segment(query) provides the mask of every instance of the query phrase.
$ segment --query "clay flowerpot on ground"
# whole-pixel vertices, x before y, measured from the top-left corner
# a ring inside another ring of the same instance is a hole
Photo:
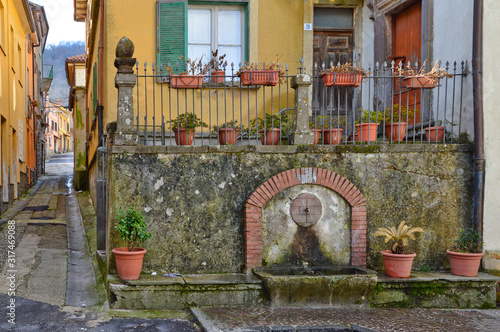
[[[115,226],[115,230],[119,233],[122,240],[126,241],[127,246],[113,249],[112,251],[115,256],[116,264],[119,276],[122,280],[135,280],[139,278],[142,268],[143,260],[146,250],[142,248],[136,247],[136,245],[143,242],[152,236],[152,234],[146,232],[146,223],[139,211],[130,208],[125,212],[119,207],[116,219],[119,224]]]
[[[394,242],[390,250],[384,250],[380,253],[384,256],[384,263],[385,273],[387,276],[401,278],[406,278],[410,277],[413,260],[416,254],[407,251],[408,239],[412,239],[415,240],[415,232],[423,232],[422,227],[411,227],[405,224],[403,220],[397,228],[393,226],[389,228],[378,228],[376,232],[372,235],[376,237],[381,236],[385,237],[385,243]]]
[[[211,59],[208,65],[209,66],[211,78],[212,82],[216,84],[223,83],[225,78],[225,69],[227,65],[227,61],[225,60],[226,56],[226,54],[218,55],[219,50],[217,48],[216,50],[212,52]]]
[[[284,74],[280,68],[281,66],[278,61],[273,61],[267,65],[264,63],[260,64],[246,63],[243,66],[242,65],[236,75],[240,77],[241,85],[244,86],[254,85],[275,86],[280,82],[281,78]]]
[[[450,261],[451,273],[455,275],[470,277],[477,277],[481,260],[484,254],[481,249],[483,244],[480,240],[480,233],[474,228],[466,228],[464,229],[460,229],[460,234],[459,238],[455,240],[455,245],[453,249],[447,251]]]
[[[358,87],[361,83],[365,75],[366,77],[366,72],[359,67],[354,67],[351,63],[347,63],[342,65],[332,66],[330,68],[320,71],[320,75],[323,80],[324,86],[351,87]]]
[[[285,111],[281,113],[276,113],[274,114],[266,113],[264,117],[254,119],[250,122],[251,128],[250,132],[254,134],[258,131],[260,135],[261,143],[264,145],[277,145],[280,143],[281,135],[287,135],[289,122],[288,121],[288,115]]]
[[[185,70],[179,73],[174,73],[174,71],[170,65],[166,67],[166,71],[169,73],[170,79],[170,87],[179,89],[194,88],[201,88],[203,83],[203,79],[208,72],[208,64],[203,64],[203,55],[200,59],[196,59],[192,60],[188,58],[183,64],[185,68]],[[179,60],[184,61],[183,56]]]
[[[449,74],[447,70],[439,66],[439,61],[437,60],[433,68],[428,70],[425,60],[420,69],[417,67],[413,68],[409,62],[404,68],[402,65],[394,70],[394,76],[401,76],[400,80],[401,88],[408,89],[429,89],[433,88],[437,86],[440,78],[445,77],[453,77],[453,75]]]
[[[236,144],[236,143],[240,129],[238,125],[238,121],[234,120],[235,121],[229,121],[219,126],[215,125],[213,128],[213,132],[218,133],[218,139],[220,145],[232,145]]]
[[[406,134],[407,121],[412,120],[415,113],[413,109],[410,109],[404,106],[400,107],[399,104],[394,104],[392,108],[386,108],[384,113],[385,127],[385,135],[387,139],[391,142],[398,142],[403,140]]]
[[[171,130],[174,132],[176,144],[179,145],[190,145],[193,143],[195,130],[199,127],[208,127],[208,125],[199,118],[193,113],[184,113],[180,114],[178,118],[167,122],[171,124]]]
[[[355,141],[366,142],[372,142],[377,140],[377,133],[378,127],[380,123],[383,119],[383,114],[379,111],[375,111],[363,110],[359,120],[356,122],[355,126],[358,137]]]
[[[328,145],[337,145],[341,142],[343,129],[345,125],[345,117],[332,115],[332,116],[327,115],[323,116],[317,116],[314,121],[311,121],[309,125],[312,132],[316,132],[320,130],[322,134],[322,143]],[[315,134],[315,143],[313,144],[318,144],[319,139],[319,135]]]

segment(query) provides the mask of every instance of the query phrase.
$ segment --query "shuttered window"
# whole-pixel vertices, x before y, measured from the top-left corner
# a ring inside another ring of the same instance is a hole
[[[185,58],[198,59],[203,55],[204,62],[209,62],[212,51],[219,50],[219,55],[226,54],[226,59],[229,65],[232,61],[237,69],[239,64],[245,60],[245,7],[240,5],[204,5],[200,4],[188,6],[187,1],[179,0],[158,0],[157,5],[157,64],[167,65],[169,62],[176,73],[181,72],[185,62],[178,60],[181,56]],[[179,64],[177,69],[175,63]]]

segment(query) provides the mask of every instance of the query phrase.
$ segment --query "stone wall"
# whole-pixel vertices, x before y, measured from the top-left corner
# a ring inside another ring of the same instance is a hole
[[[154,236],[143,245],[149,250],[145,258],[143,271],[194,273],[235,273],[244,271],[245,259],[244,226],[244,204],[253,191],[273,176],[291,169],[313,167],[329,170],[343,176],[360,190],[366,200],[367,214],[367,267],[382,270],[382,258],[378,252],[386,248],[382,238],[373,238],[372,233],[379,227],[395,225],[405,219],[410,225],[423,227],[427,232],[418,235],[410,247],[418,253],[413,268],[443,269],[448,264],[445,252],[452,244],[459,227],[470,225],[472,205],[472,147],[463,145],[420,145],[349,146],[253,146],[193,146],[189,147],[113,146],[109,149],[107,252],[111,273],[115,272],[111,249],[124,244],[114,230],[117,207],[132,206],[143,213]],[[271,204],[275,204],[284,197],[279,197]]]

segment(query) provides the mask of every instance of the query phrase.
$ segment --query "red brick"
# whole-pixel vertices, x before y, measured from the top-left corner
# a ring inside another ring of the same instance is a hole
[[[253,207],[249,208],[246,208],[245,210],[246,214],[247,212],[254,213],[255,213],[255,212],[260,214],[261,213],[261,209]]]
[[[261,186],[272,196],[269,198],[272,198],[275,194],[276,193],[272,185],[271,184],[270,180],[268,180]]]
[[[317,168],[312,168],[312,178],[313,184],[317,184],[318,182],[319,169]]]
[[[258,192],[259,188],[257,188],[256,191],[254,191],[252,195],[253,195],[254,198],[253,199],[254,201],[259,202],[260,206],[258,207],[263,207],[267,201],[265,198],[266,197],[261,194],[263,193]]]
[[[259,218],[261,217],[261,213],[257,212],[251,212],[247,211],[245,214],[245,217],[248,218]]]
[[[266,185],[261,185],[258,189],[257,187],[256,193],[258,193],[265,201],[266,204],[273,196],[268,190],[265,186]]]
[[[280,184],[280,189],[281,191],[288,188],[286,182],[285,178],[287,176],[282,173],[281,173],[277,175],[277,178]]]
[[[276,190],[276,194],[277,193],[283,190],[281,181],[280,180],[278,175],[275,175],[270,179],[272,182]]]
[[[286,189],[290,187],[291,187],[289,176],[289,171],[288,171],[281,173],[281,175],[283,179],[284,188]]]
[[[332,185],[332,189],[338,192],[338,187],[340,186],[344,179],[343,177],[337,174]]]

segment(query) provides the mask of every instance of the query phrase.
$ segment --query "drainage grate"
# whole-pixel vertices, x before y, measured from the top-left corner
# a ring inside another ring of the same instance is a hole
[[[36,212],[48,210],[49,208],[49,206],[47,205],[43,205],[41,206],[30,206],[23,208],[22,212],[23,211],[32,211]]]

